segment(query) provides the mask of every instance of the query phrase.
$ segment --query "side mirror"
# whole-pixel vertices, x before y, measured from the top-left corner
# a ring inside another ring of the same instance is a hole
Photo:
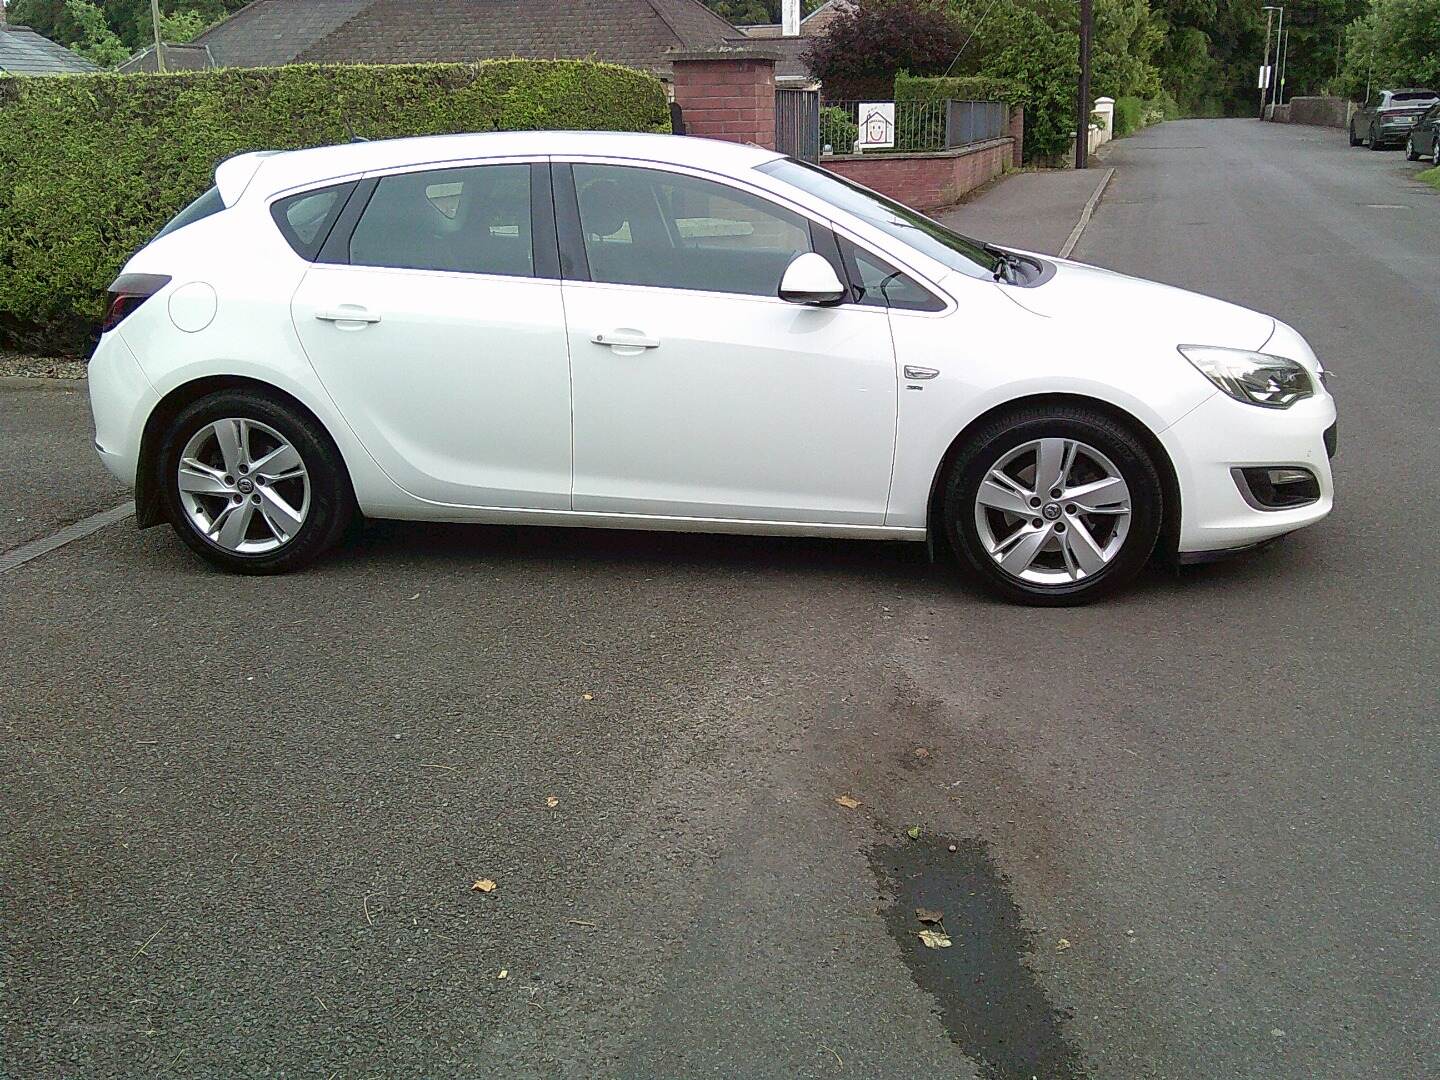
[[[795,257],[785,271],[778,293],[781,299],[791,303],[817,306],[836,305],[844,299],[846,291],[828,260],[818,253],[806,252]]]

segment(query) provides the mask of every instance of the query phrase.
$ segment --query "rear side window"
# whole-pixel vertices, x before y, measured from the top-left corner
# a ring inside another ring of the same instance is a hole
[[[350,237],[349,258],[350,265],[528,277],[535,276],[531,221],[531,178],[528,164],[504,164],[422,171],[382,177]]]
[[[356,184],[351,182],[293,195],[276,201],[271,207],[272,216],[279,230],[296,253],[308,261],[314,261]]]
[[[217,187],[212,187],[184,208],[157,233],[155,239],[165,236],[195,222],[224,210],[225,206]]]

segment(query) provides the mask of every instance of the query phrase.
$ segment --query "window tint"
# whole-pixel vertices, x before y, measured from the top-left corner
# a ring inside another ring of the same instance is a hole
[[[272,216],[285,239],[302,258],[313,261],[355,185],[347,183],[290,196],[276,201],[271,208]]]
[[[741,190],[699,178],[639,168],[576,164],[573,168],[582,235],[593,281],[767,296],[775,296],[785,270],[796,255],[813,250],[809,223],[804,217]]]
[[[356,265],[533,277],[529,165],[507,164],[417,172],[384,177],[379,182],[350,239],[350,263]]]
[[[841,248],[851,280],[858,286],[860,304],[907,310],[941,311],[945,304],[912,278],[884,261],[847,240],[840,239]]]
[[[1434,92],[1426,90],[1421,91],[1403,92],[1397,92],[1392,95],[1392,100],[1396,102],[1404,102],[1427,101],[1432,100],[1437,96]]]
[[[217,187],[212,187],[184,208],[157,233],[155,239],[162,237],[195,222],[224,210],[225,206]]]

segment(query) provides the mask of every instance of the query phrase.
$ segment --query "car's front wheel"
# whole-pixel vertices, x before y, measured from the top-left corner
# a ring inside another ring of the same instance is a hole
[[[343,461],[330,438],[314,421],[292,406],[251,390],[228,390],[204,398],[183,409],[168,429],[158,460],[168,518],[183,541],[208,562],[229,571],[250,574],[277,574],[299,569],[314,560],[339,538],[353,515],[354,502]]]
[[[943,510],[948,536],[955,549],[992,591],[1017,602],[1053,606],[1086,603],[1113,591],[1133,579],[1153,552],[1161,525],[1163,491],[1157,468],[1146,448],[1127,427],[1096,411],[1056,406],[1018,410],[995,418],[966,441],[950,468]]]

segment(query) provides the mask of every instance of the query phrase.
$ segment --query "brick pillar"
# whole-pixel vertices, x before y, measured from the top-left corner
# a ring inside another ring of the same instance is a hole
[[[770,149],[775,148],[775,64],[778,54],[761,48],[741,48],[692,51],[672,51],[674,101],[681,107],[686,134],[757,145]]]
[[[1010,110],[1008,133],[1013,139],[1013,158],[1012,163],[1015,168],[1020,168],[1023,164],[1024,116],[1023,106],[1013,105]]]

